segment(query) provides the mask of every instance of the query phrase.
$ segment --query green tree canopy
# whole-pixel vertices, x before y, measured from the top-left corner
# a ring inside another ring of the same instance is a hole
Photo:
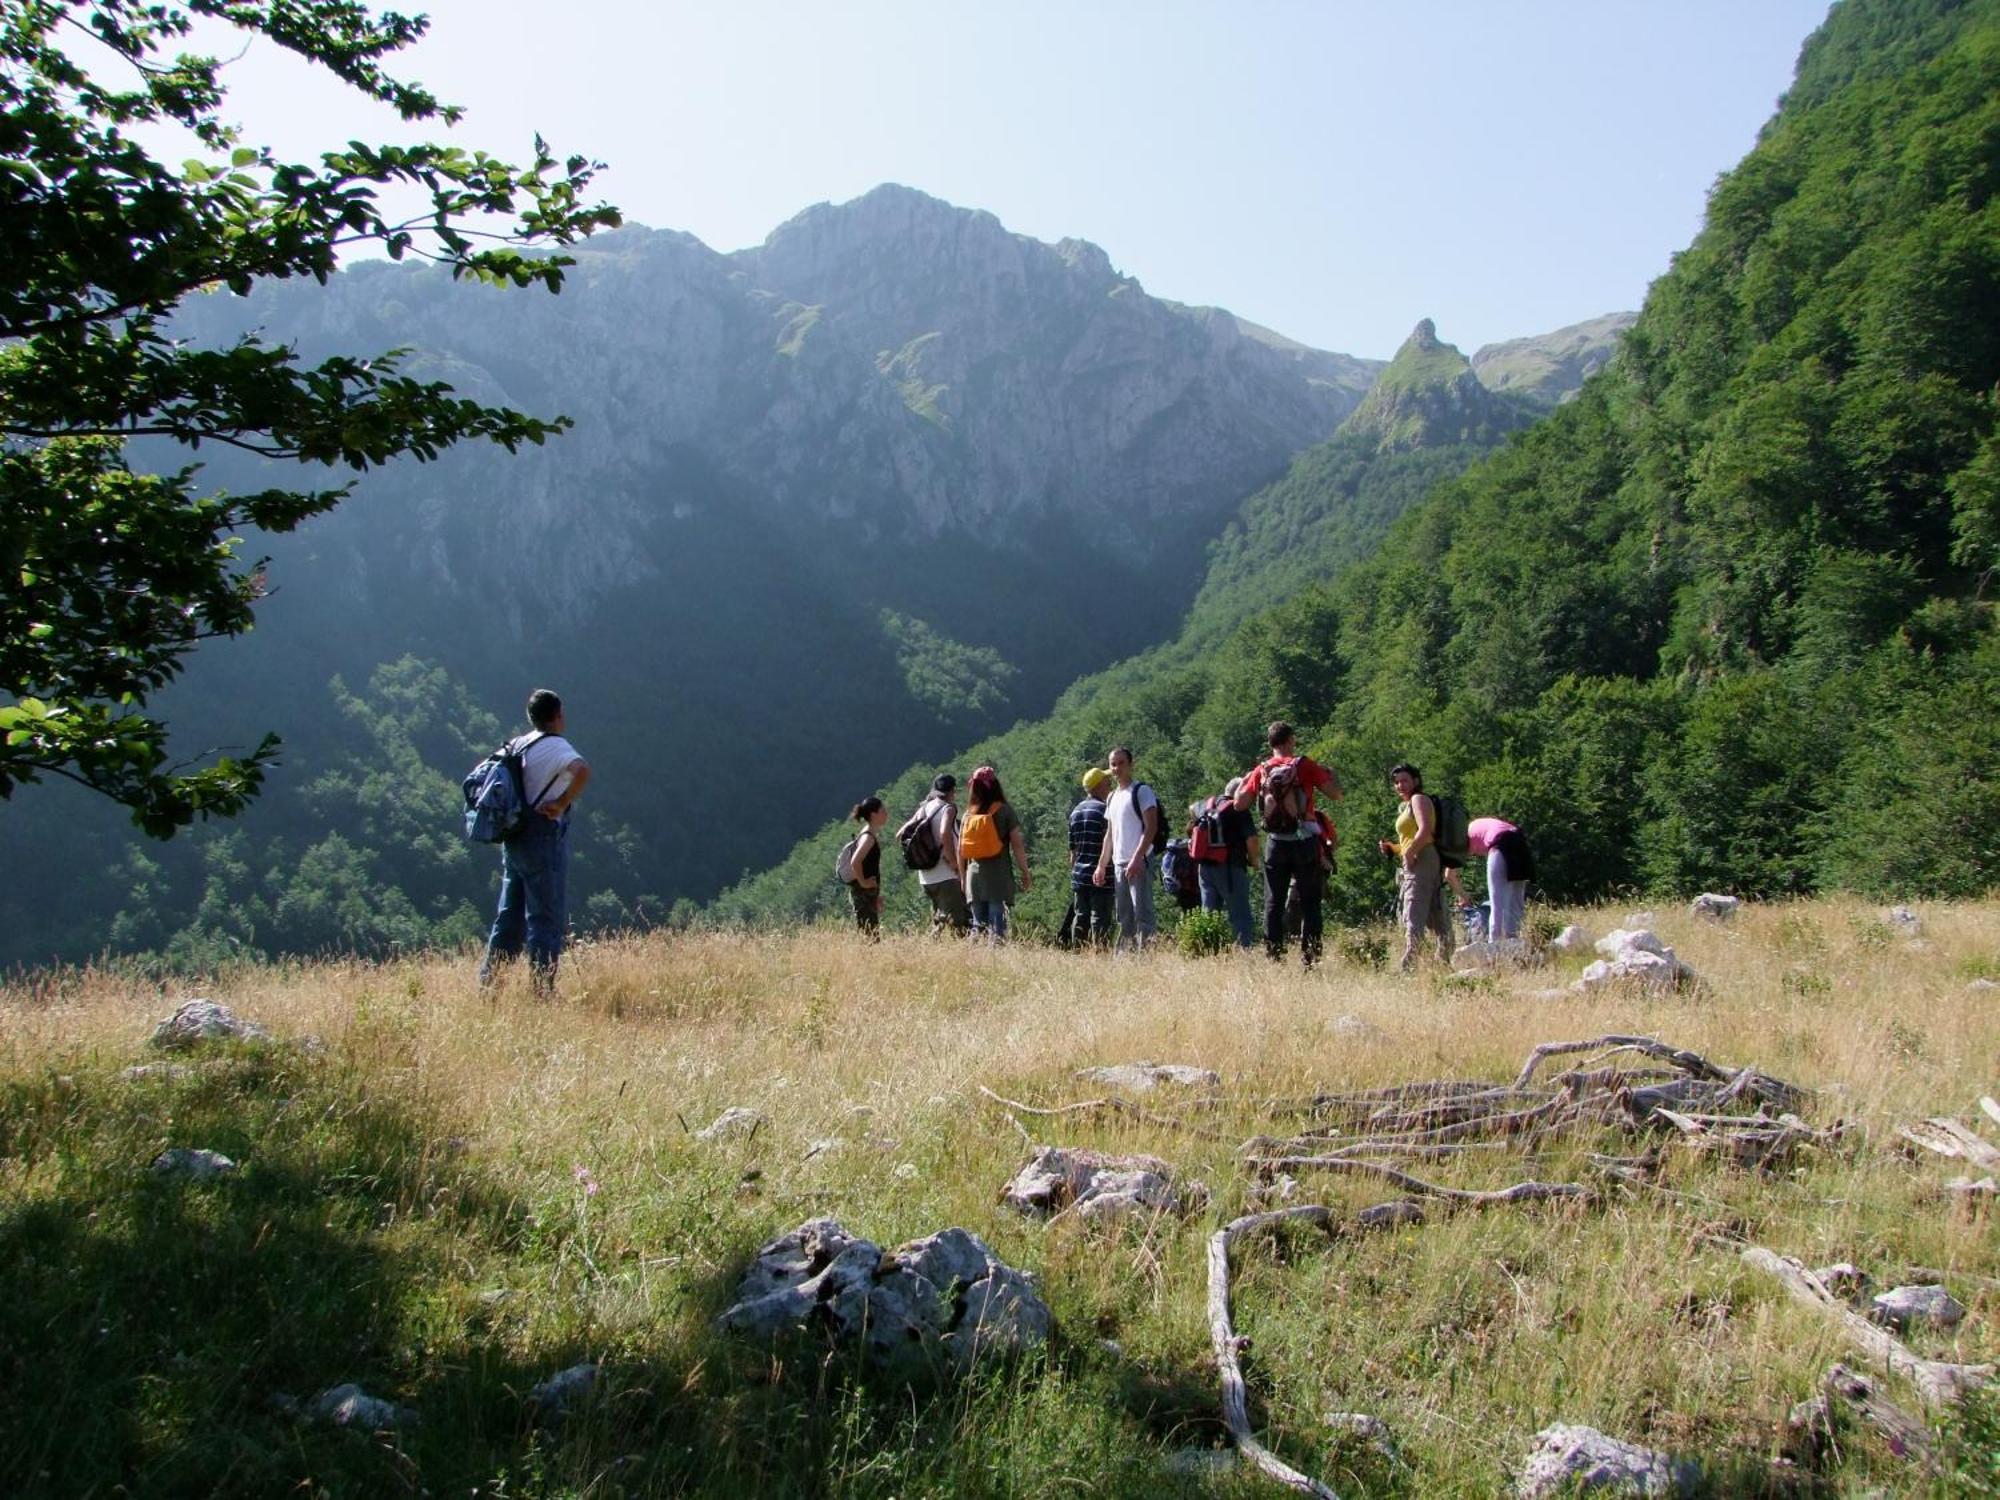
[[[346,146],[309,165],[281,162],[226,120],[220,63],[175,51],[202,17],[283,47],[409,120],[456,124],[461,111],[384,71],[384,60],[423,36],[427,22],[341,0],[0,0],[0,635],[0,797],[51,774],[76,780],[129,806],[146,831],[164,838],[199,815],[235,813],[256,793],[279,742],[199,766],[169,764],[166,725],[146,707],[200,640],[245,632],[267,585],[260,560],[242,550],[246,532],[284,532],[344,499],[348,484],[228,493],[202,485],[198,463],[154,473],[130,462],[133,439],[161,439],[194,453],[213,443],[268,458],[357,472],[405,455],[423,462],[464,439],[535,445],[570,425],[456,397],[449,386],[399,375],[400,349],[303,363],[293,349],[246,336],[223,349],[187,348],[166,325],[174,307],[195,292],[243,293],[260,277],[330,277],[343,251],[370,244],[393,258],[420,256],[490,285],[560,289],[567,258],[547,251],[618,222],[616,210],[585,198],[597,164],[579,156],[558,160],[538,137],[526,169],[454,145]],[[180,129],[200,154],[172,167],[140,141]],[[383,209],[383,193],[421,205],[401,219]]]

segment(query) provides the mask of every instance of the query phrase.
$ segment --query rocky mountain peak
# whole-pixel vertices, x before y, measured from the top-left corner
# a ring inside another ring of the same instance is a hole
[[[1544,334],[1484,346],[1471,357],[1474,371],[1487,388],[1520,396],[1545,406],[1552,406],[1566,399],[1612,358],[1623,335],[1636,319],[1635,312],[1616,312]]]
[[[1420,320],[1361,404],[1342,426],[1342,433],[1372,437],[1382,451],[1398,451],[1480,439],[1524,423],[1523,413],[1485,388],[1476,377],[1470,360],[1455,346],[1439,339],[1433,319]]]

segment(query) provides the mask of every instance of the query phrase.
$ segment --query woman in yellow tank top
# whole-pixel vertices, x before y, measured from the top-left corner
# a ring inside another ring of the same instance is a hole
[[[1397,839],[1380,841],[1380,851],[1399,858],[1399,915],[1406,939],[1400,965],[1406,972],[1414,967],[1419,946],[1427,928],[1437,934],[1440,957],[1448,964],[1455,946],[1450,917],[1443,898],[1443,864],[1435,843],[1436,809],[1433,800],[1422,792],[1421,772],[1405,762],[1391,769],[1390,779],[1401,802],[1396,824]]]

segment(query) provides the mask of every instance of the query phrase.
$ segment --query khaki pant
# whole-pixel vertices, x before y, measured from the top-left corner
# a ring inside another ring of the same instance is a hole
[[[970,926],[970,911],[961,884],[955,880],[925,884],[923,888],[933,907],[933,932],[948,925],[955,935],[964,935]]]
[[[1414,869],[1404,867],[1399,874],[1400,914],[1406,941],[1400,965],[1406,969],[1413,967],[1426,929],[1437,933],[1440,958],[1448,963],[1455,949],[1455,937],[1443,894],[1443,868],[1441,858],[1434,845],[1427,845],[1416,856]]]

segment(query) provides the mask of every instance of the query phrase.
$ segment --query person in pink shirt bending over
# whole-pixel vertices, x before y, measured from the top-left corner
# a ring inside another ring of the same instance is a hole
[[[1526,839],[1516,826],[1494,815],[1471,820],[1468,825],[1468,849],[1473,856],[1484,855],[1487,861],[1487,881],[1491,911],[1487,931],[1488,939],[1518,939],[1521,934],[1527,886],[1536,876],[1533,858]],[[1463,906],[1466,898],[1457,869],[1446,869],[1445,876]]]

